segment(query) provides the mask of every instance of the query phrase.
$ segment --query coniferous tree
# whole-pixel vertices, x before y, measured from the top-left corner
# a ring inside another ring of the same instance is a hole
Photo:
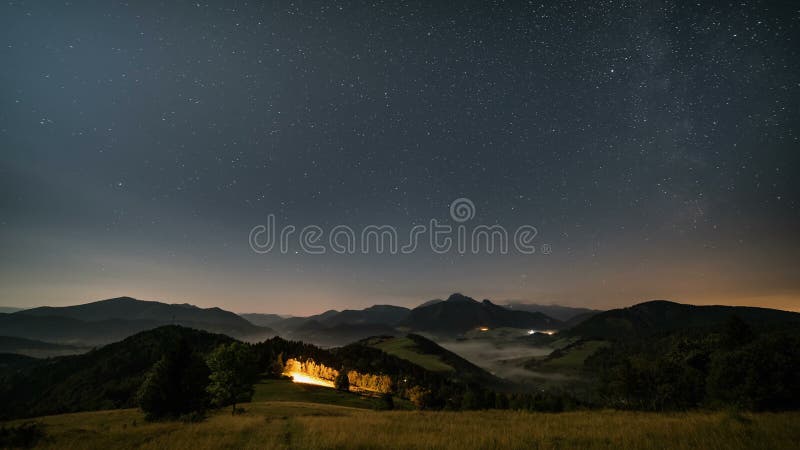
[[[350,383],[347,372],[343,368],[335,378],[334,385],[337,390],[349,391]]]
[[[167,418],[174,418],[194,412],[201,412],[207,407],[208,399],[205,389],[208,380],[209,370],[203,360],[192,351],[184,340],[180,340],[175,349],[167,353],[153,366],[142,384],[138,393],[138,402],[148,420]]]
[[[258,377],[257,360],[255,355],[247,345],[239,342],[234,342],[226,345],[222,345],[212,352],[207,361],[211,371],[209,384],[207,390],[211,397],[212,403],[217,406],[232,405],[232,414],[236,414],[236,403],[249,401],[254,392],[253,387]]]

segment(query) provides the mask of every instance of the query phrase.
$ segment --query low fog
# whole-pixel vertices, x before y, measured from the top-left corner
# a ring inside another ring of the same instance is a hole
[[[557,379],[562,380],[570,377],[560,374],[546,374],[532,371],[524,368],[523,364],[529,359],[548,355],[553,349],[545,347],[535,347],[517,344],[504,344],[500,346],[495,342],[475,340],[468,341],[443,341],[438,344],[499,377],[515,381],[523,381],[533,379]]]

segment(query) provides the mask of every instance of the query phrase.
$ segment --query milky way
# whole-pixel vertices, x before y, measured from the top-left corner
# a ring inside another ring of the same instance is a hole
[[[798,179],[800,164],[800,7],[790,2],[702,3],[671,2],[372,2],[118,2],[7,2],[0,6],[0,247],[0,305],[73,304],[121,295],[250,311],[303,313],[381,303],[412,305],[456,291],[496,300],[515,299],[609,308],[654,298],[699,303],[751,304],[800,310]],[[248,246],[248,233],[271,213],[283,224],[360,227],[387,224],[404,231],[431,219],[448,220],[450,202],[463,196],[475,204],[474,224],[534,225],[552,253],[498,255],[419,252],[407,255],[256,254]]]

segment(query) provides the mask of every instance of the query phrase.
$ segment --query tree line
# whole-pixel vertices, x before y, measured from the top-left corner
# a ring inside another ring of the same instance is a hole
[[[748,324],[736,316],[731,316],[721,328],[711,332],[700,330],[686,330],[646,339],[619,341],[587,358],[584,371],[597,377],[596,397],[591,401],[598,406],[652,411],[683,410],[695,408],[733,408],[757,411],[766,410],[787,410],[800,408],[800,333],[793,328],[762,330],[758,333]]]
[[[419,409],[438,410],[508,409],[540,411],[561,411],[569,409],[603,407],[655,411],[699,408],[739,408],[751,410],[800,409],[800,333],[795,329],[771,330],[757,334],[743,321],[733,316],[720,330],[686,330],[649,338],[621,340],[599,350],[584,362],[584,374],[594,378],[594,388],[579,398],[565,391],[543,391],[520,393],[500,392],[483,383],[461,380],[448,374],[433,372],[372,347],[358,343],[328,350],[304,343],[275,337],[254,345],[235,342],[223,343],[204,358],[182,341],[153,365],[139,391],[139,404],[149,418],[182,417],[200,414],[207,408],[229,406],[234,413],[238,403],[249,401],[252,396],[254,383],[261,377],[281,378],[285,372],[296,371],[333,382],[337,389],[369,391],[383,396],[387,409],[393,406],[392,396],[406,399]]]

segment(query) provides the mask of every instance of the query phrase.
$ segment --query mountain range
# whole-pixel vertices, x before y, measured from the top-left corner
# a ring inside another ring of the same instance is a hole
[[[335,346],[374,336],[402,336],[409,332],[420,333],[447,339],[457,338],[467,332],[484,327],[492,328],[503,327],[526,329],[557,329],[563,326],[562,322],[539,312],[512,310],[487,300],[479,301],[455,292],[445,300],[430,300],[412,309],[390,305],[376,305],[360,310],[329,310],[313,316],[277,319],[270,314],[264,323],[275,329],[281,336],[291,339],[304,341],[323,346]],[[247,314],[242,317],[262,320],[262,315]]]
[[[118,341],[139,332],[165,325],[175,324],[221,334],[248,341],[258,341],[274,335],[327,347],[340,346],[374,336],[404,336],[408,333],[416,333],[440,339],[454,339],[479,329],[510,328],[530,330],[562,330],[558,335],[611,339],[629,336],[638,336],[690,327],[714,326],[734,314],[756,325],[800,322],[800,314],[761,308],[721,306],[695,306],[660,300],[603,312],[555,305],[538,305],[515,302],[502,307],[488,300],[481,301],[456,293],[443,300],[430,300],[413,309],[390,305],[376,305],[363,309],[330,310],[309,317],[286,317],[274,314],[238,314],[218,308],[202,308],[188,304],[173,304],[122,297],[67,307],[40,307],[7,314],[0,313],[0,336],[41,341],[37,346],[52,344],[91,347]],[[18,344],[19,349],[32,347],[28,344]],[[9,340],[9,345],[20,341]]]
[[[478,301],[461,294],[454,294],[445,300],[431,300],[413,309],[390,305],[376,305],[363,309],[330,310],[309,317],[286,317],[275,314],[238,314],[218,308],[202,308],[188,304],[173,304],[122,297],[66,307],[39,307],[0,315],[0,335],[59,344],[90,347],[118,341],[136,333],[164,325],[174,324],[226,335],[242,340],[255,341],[278,334],[289,339],[304,341],[327,347],[339,346],[373,336],[401,336],[413,332],[444,338],[455,338],[469,331],[484,327],[538,328],[557,329],[563,326],[562,322],[543,313],[502,307],[488,300]]]
[[[53,343],[87,346],[96,346],[118,341],[139,332],[165,325],[174,324],[229,335],[240,339],[256,341],[272,336],[276,333],[270,328],[255,325],[234,313],[217,308],[202,308],[187,304],[168,304],[159,302],[138,300],[127,296],[84,304],[64,307],[41,307],[19,311],[9,314],[0,314],[0,334],[4,335]]]

